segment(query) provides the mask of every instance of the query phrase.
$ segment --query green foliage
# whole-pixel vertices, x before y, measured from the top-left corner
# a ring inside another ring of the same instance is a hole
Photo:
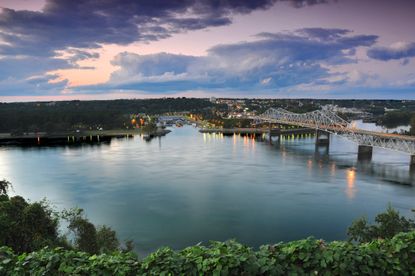
[[[29,203],[23,198],[19,196],[9,198],[4,196],[0,201],[0,245],[6,245],[11,247],[17,252],[26,252],[39,249],[48,245],[55,245],[59,244],[58,240],[58,220],[45,201],[41,202]]]
[[[58,248],[53,249],[47,248],[28,254],[17,255],[10,249],[6,247],[0,248],[0,275],[156,275],[415,275],[415,232],[399,234],[390,239],[375,240],[368,243],[358,244],[337,241],[329,243],[311,238],[285,243],[263,246],[257,251],[233,241],[221,242],[213,242],[206,246],[196,245],[179,251],[175,251],[168,248],[162,248],[151,254],[142,260],[130,253],[119,253],[95,255]]]
[[[146,133],[154,133],[157,129],[157,127],[155,123],[151,123],[151,122],[146,125],[142,127],[142,131]]]
[[[411,112],[403,111],[392,111],[385,113],[383,117],[381,117],[381,121],[384,126],[391,128],[396,127],[402,125],[407,125],[410,123],[412,114]]]
[[[38,250],[46,246],[53,247],[62,247],[75,249],[87,252],[92,254],[101,253],[111,253],[115,251],[129,252],[133,250],[133,241],[127,241],[125,247],[121,247],[115,232],[109,227],[105,226],[101,226],[97,229],[85,216],[82,209],[76,208],[65,210],[60,213],[56,212],[46,200],[32,203],[28,202],[20,196],[8,197],[7,191],[11,184],[4,180],[0,182],[0,225],[0,246],[7,246],[12,248],[16,252],[20,253]],[[58,230],[61,219],[67,220],[71,236],[69,238],[65,235],[60,235]]]
[[[223,119],[223,128],[249,128],[251,125],[252,120],[248,119]]]
[[[61,217],[69,223],[68,228],[70,231],[70,237],[72,241],[72,247],[91,254],[106,253],[112,253],[116,251],[130,252],[134,249],[133,241],[127,241],[124,247],[121,246],[116,234],[116,232],[109,227],[104,225],[96,228],[94,224],[91,223],[85,215],[83,209],[77,208],[73,208],[71,209],[62,211]]]
[[[397,234],[401,232],[407,232],[415,230],[415,225],[414,221],[399,215],[398,211],[394,209],[389,205],[386,212],[377,215],[375,219],[376,224],[370,226],[367,221],[364,217],[355,220],[348,230],[348,236],[351,241],[364,242],[368,242],[375,239],[381,239],[390,238]]]
[[[116,236],[116,232],[109,227],[105,226],[99,226],[96,233],[97,245],[99,249],[100,253],[111,253],[118,250],[120,246],[120,244]]]
[[[125,128],[125,125],[130,125],[130,114],[146,113],[151,115],[169,112],[197,111],[214,105],[208,101],[203,99],[169,98],[162,99],[130,100],[94,101],[66,101],[51,103],[43,102],[21,103],[0,103],[0,132],[10,132],[16,135],[20,135],[26,132],[34,132],[39,131],[54,132],[93,128],[102,127],[105,129],[112,129]]]
[[[0,180],[0,196],[4,196],[7,195],[8,191],[11,187],[11,183],[9,181],[5,180]]]
[[[415,114],[413,115],[412,116],[410,122],[410,133],[411,135],[415,135]]]

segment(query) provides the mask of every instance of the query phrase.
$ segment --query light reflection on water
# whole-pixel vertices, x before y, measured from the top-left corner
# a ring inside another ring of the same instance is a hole
[[[404,214],[410,214],[410,209],[415,207],[415,189],[408,168],[409,156],[388,151],[375,149],[372,163],[357,163],[357,146],[332,136],[329,153],[324,149],[315,150],[313,137],[301,138],[289,136],[279,143],[263,141],[240,135],[201,134],[194,127],[176,128],[165,137],[147,142],[140,137],[113,140],[110,145],[95,146],[42,148],[0,148],[0,176],[13,182],[15,192],[33,200],[38,200],[46,196],[59,208],[78,206],[84,208],[93,223],[110,225],[117,231],[122,239],[134,238],[139,252],[144,254],[164,245],[180,248],[203,241],[235,238],[254,247],[265,243],[302,238],[312,235],[329,240],[345,238],[346,229],[352,220],[362,215],[372,216],[385,209],[389,201]]]
[[[355,197],[356,191],[355,185],[356,177],[356,172],[354,168],[351,168],[347,170],[347,185],[346,194],[348,197],[348,198],[352,199]]]

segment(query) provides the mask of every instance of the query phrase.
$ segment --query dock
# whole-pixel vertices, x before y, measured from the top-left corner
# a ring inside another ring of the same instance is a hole
[[[131,138],[137,135],[149,134],[153,137],[163,136],[172,131],[165,129],[159,129],[150,133],[146,133],[138,129],[134,129],[132,130],[105,130],[101,131],[97,130],[73,131],[48,133],[48,132],[27,133],[19,135],[13,135],[9,133],[0,133],[0,145],[28,146],[37,145],[66,145],[81,144],[104,143],[109,142],[115,138]]]

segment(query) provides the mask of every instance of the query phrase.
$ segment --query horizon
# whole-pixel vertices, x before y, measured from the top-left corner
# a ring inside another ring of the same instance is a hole
[[[178,97],[160,97],[138,98],[124,98],[102,99],[69,99],[47,100],[31,100],[23,101],[25,100],[17,101],[0,101],[0,104],[8,104],[31,103],[40,103],[63,102],[74,102],[105,101],[132,100],[130,101],[139,100],[152,100],[175,99],[202,99],[209,100],[212,98],[218,99],[241,100],[294,100],[302,101],[301,100],[309,101],[313,100],[338,101],[391,101],[415,101],[415,99],[404,99],[382,98],[376,98],[378,99],[370,98],[362,98],[358,99],[346,98],[275,98],[243,97],[214,97],[216,96],[208,97]]]

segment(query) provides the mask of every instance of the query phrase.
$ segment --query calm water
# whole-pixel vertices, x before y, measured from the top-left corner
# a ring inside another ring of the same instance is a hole
[[[108,145],[95,146],[42,148],[0,148],[0,178],[5,178],[14,183],[14,192],[34,201],[46,197],[60,209],[77,206],[85,209],[88,216],[94,223],[110,225],[117,231],[121,239],[135,239],[137,252],[145,254],[165,245],[177,248],[211,240],[223,240],[234,238],[252,246],[313,236],[329,240],[345,238],[347,228],[354,218],[364,215],[371,217],[385,209],[389,202],[406,215],[410,215],[410,209],[415,207],[415,189],[408,166],[409,156],[385,150],[375,149],[372,163],[366,164],[357,163],[357,145],[332,136],[329,154],[322,148],[316,152],[313,138],[297,139],[285,139],[280,143],[271,144],[244,137],[201,134],[193,127],[187,126],[182,128],[176,128],[165,137],[146,142],[139,138],[114,140]]]

